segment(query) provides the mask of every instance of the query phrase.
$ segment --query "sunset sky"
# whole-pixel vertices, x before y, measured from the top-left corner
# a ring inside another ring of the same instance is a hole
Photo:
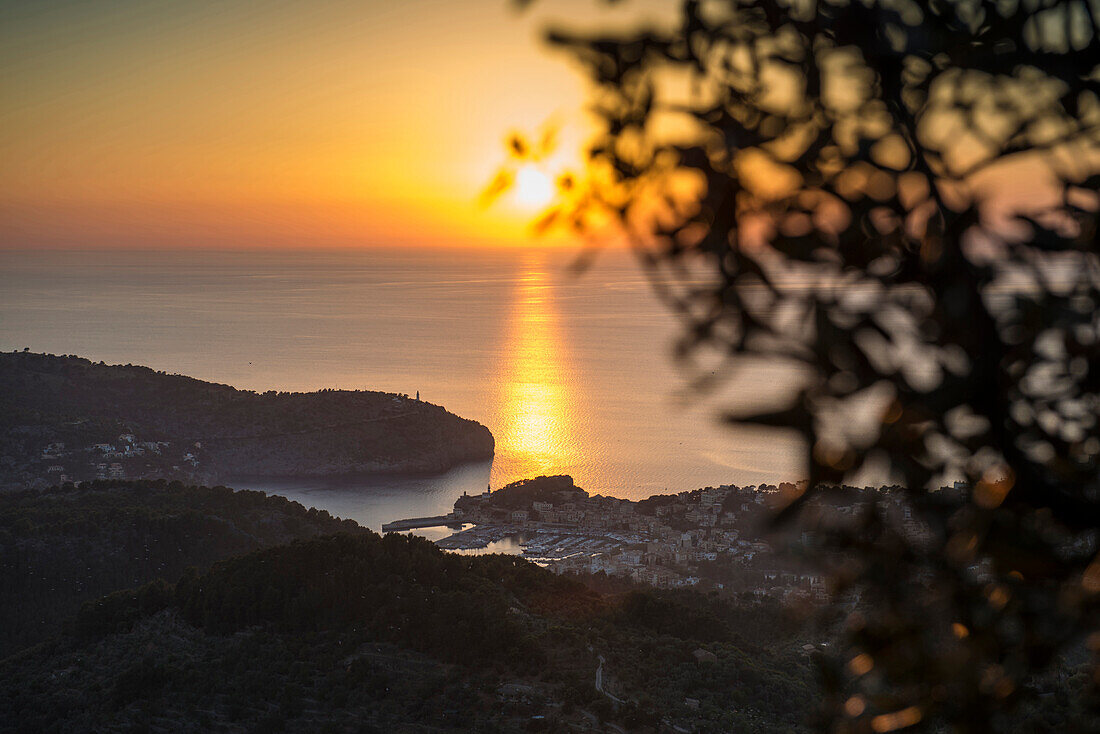
[[[518,13],[506,0],[369,2],[346,0],[248,2],[241,0],[121,1],[8,0],[0,8],[0,61],[4,69],[0,115],[0,247],[330,247],[392,245],[497,245],[529,242],[528,224],[539,207],[547,179],[530,171],[528,197],[511,196],[488,209],[477,206],[478,195],[504,157],[503,139],[512,130],[533,131],[550,119],[563,124],[562,148],[545,173],[574,161],[587,130],[583,110],[584,82],[564,55],[550,51],[537,39],[550,19],[581,27],[616,22],[615,12],[591,0],[537,3],[532,12]]]

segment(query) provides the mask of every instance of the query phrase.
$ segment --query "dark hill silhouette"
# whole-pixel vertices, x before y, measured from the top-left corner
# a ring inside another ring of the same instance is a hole
[[[158,483],[131,483],[9,495],[0,536],[47,555],[60,589],[94,563],[156,580],[85,603],[60,635],[0,660],[0,731],[249,731],[266,732],[495,731],[611,731],[600,719],[626,731],[808,731],[805,717],[815,705],[810,644],[835,639],[835,632],[809,629],[780,606],[683,590],[659,591],[598,577],[561,577],[515,556],[453,556],[421,538],[391,534],[384,537],[281,499],[255,493]],[[1077,707],[1056,698],[1061,680],[1043,682],[1043,705],[1020,712],[1021,730],[1090,730]],[[162,564],[178,568],[187,556],[203,566],[214,553],[255,543],[257,547],[279,539],[299,539],[235,556],[173,577]],[[2,589],[17,592],[44,575],[36,572]]]
[[[125,478],[181,477],[215,483],[242,476],[281,476],[440,472],[465,462],[492,459],[494,440],[486,427],[456,416],[439,406],[383,392],[324,390],[312,393],[252,392],[136,366],[110,366],[80,358],[26,353],[0,353],[0,484],[15,487],[56,484],[62,474],[73,480],[110,476],[112,463]],[[92,449],[98,443],[112,448]]]
[[[141,585],[158,578],[174,582],[189,567],[205,568],[216,561],[261,548],[334,532],[367,532],[351,521],[341,520],[280,497],[269,497],[261,492],[189,486],[157,480],[133,482],[87,482],[78,488],[70,486],[43,491],[32,490],[0,494],[0,657],[58,632],[64,619],[76,613],[82,603],[113,591]]]
[[[631,731],[650,731],[666,716],[702,731],[796,732],[809,703],[811,672],[797,625],[767,607],[739,606],[697,594],[638,590],[610,596],[511,556],[452,556],[419,537],[367,533],[318,537],[215,563],[207,572],[186,573],[175,585],[159,581],[85,604],[68,635],[0,662],[0,710],[9,712],[11,726],[0,717],[0,731],[52,727],[67,731],[154,729],[177,731],[594,731],[593,718],[604,717]],[[593,684],[602,657],[602,684],[626,702],[618,706]],[[715,660],[701,664],[692,653],[704,647]],[[682,705],[687,695],[701,702],[696,710]],[[738,710],[726,706],[733,690]]]
[[[567,475],[553,475],[515,481],[493,492],[493,506],[512,510],[531,509],[533,503],[541,501],[555,503],[565,502],[587,498],[589,493],[575,485],[572,477]],[[456,508],[462,508],[466,504],[461,498],[456,504]]]

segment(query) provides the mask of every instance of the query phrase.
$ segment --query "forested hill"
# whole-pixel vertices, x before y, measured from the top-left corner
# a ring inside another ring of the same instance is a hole
[[[174,582],[190,566],[205,568],[215,561],[269,546],[335,532],[366,532],[353,522],[332,518],[327,512],[310,509],[281,497],[269,497],[260,492],[189,486],[161,481],[104,482],[44,491],[32,490],[0,494],[0,657],[59,632],[64,620],[76,613],[83,602],[117,590],[137,586],[158,578]]]
[[[420,537],[366,534],[329,536],[269,549],[217,563],[206,573],[188,573],[174,585],[161,582],[115,594],[83,607],[71,634],[0,662],[0,708],[12,721],[2,731],[257,731],[262,732],[611,731],[601,719],[633,732],[669,731],[662,719],[690,731],[796,732],[812,704],[812,674],[797,628],[773,607],[736,605],[690,592],[635,591],[608,596],[512,556],[451,556]]]
[[[44,486],[93,478],[188,478],[205,483],[224,483],[239,476],[286,476],[443,471],[463,462],[492,459],[494,443],[488,428],[454,415],[441,407],[400,395],[377,392],[325,390],[313,393],[251,392],[137,366],[110,366],[76,357],[17,352],[0,354],[0,487]]]
[[[70,584],[91,565],[127,567],[128,559],[148,559],[154,581],[86,602],[60,636],[0,659],[0,734],[8,732],[512,732],[802,732],[816,704],[814,649],[829,640],[777,605],[687,591],[659,591],[604,577],[561,577],[517,557],[448,555],[425,539],[392,534],[383,537],[279,499],[230,490],[130,484],[27,495],[4,508],[4,536],[44,552],[50,542],[65,541],[49,558],[57,589]],[[1019,731],[1096,731],[1095,718],[1075,728],[1076,704],[1065,699],[1063,680],[1054,680],[1038,705],[1020,713]],[[228,551],[241,537],[261,544],[331,529],[351,530],[257,550],[175,576],[153,562],[210,545]]]

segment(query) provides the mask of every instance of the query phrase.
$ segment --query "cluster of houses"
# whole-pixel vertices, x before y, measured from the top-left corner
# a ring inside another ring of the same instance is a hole
[[[123,433],[113,442],[99,442],[76,448],[68,448],[64,442],[51,442],[41,450],[40,463],[45,464],[46,479],[53,484],[62,484],[90,479],[115,479],[140,478],[150,470],[150,465],[155,465],[157,469],[167,460],[176,461],[194,470],[200,463],[193,451],[185,451],[181,456],[165,457],[170,445],[168,441],[151,441],[141,440],[132,433]],[[197,442],[193,447],[196,451],[202,446]],[[178,471],[182,466],[176,465],[171,468]]]
[[[694,586],[780,599],[820,601],[827,597],[826,581],[816,566],[805,559],[819,552],[822,537],[845,524],[859,522],[859,514],[870,509],[903,530],[913,542],[931,541],[931,533],[904,501],[904,494],[887,488],[834,487],[829,497],[817,495],[804,506],[800,533],[773,534],[769,523],[777,506],[805,491],[805,483],[739,487],[728,485],[669,495],[658,495],[636,502],[612,497],[592,496],[574,485],[570,477],[542,477],[459,499],[450,518],[454,524],[472,523],[475,527],[439,542],[446,548],[471,549],[505,537],[522,537],[524,556],[560,572],[604,574],[664,588]],[[945,496],[966,491],[964,483],[943,490]]]
[[[586,494],[567,478],[555,477],[526,481],[517,492],[514,485],[473,497],[466,496],[457,501],[453,517],[461,522],[500,528],[500,532],[524,535],[526,545],[525,554],[559,572],[606,573],[663,588],[703,585],[724,590],[729,584],[729,569],[737,569],[739,580],[749,581],[751,588],[737,582],[735,591],[748,591],[769,596],[822,598],[826,594],[823,579],[816,573],[793,570],[782,564],[762,534],[772,501],[782,492],[796,487],[714,487],[672,495],[660,495],[639,502]]]

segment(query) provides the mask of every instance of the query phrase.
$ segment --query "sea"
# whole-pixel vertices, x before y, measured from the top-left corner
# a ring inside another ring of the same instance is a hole
[[[252,390],[366,389],[410,394],[487,425],[497,440],[494,461],[469,464],[437,476],[317,480],[242,480],[239,486],[279,494],[378,530],[385,521],[446,513],[463,492],[476,493],[520,479],[547,474],[568,474],[588,492],[631,499],[725,484],[752,485],[797,479],[804,475],[801,446],[793,435],[731,427],[721,419],[725,412],[790,392],[794,381],[790,371],[763,364],[740,364],[727,379],[700,391],[694,378],[718,370],[719,355],[698,355],[688,364],[673,356],[684,325],[656,294],[649,278],[632,253],[621,250],[600,251],[589,266],[578,271],[575,249],[492,248],[488,249],[225,250],[0,250],[0,349],[76,355],[113,364],[135,364]]]

